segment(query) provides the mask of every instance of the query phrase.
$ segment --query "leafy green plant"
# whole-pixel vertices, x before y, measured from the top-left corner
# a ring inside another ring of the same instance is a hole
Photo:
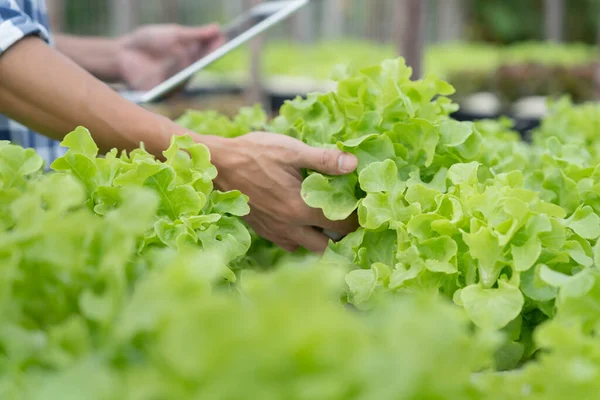
[[[98,157],[98,150],[88,131],[82,127],[66,136],[62,144],[69,149],[65,155],[54,162],[52,168],[69,174],[79,180],[86,188],[86,205],[98,215],[104,215],[125,200],[125,194],[129,187],[144,187],[153,191],[159,197],[159,205],[152,222],[148,224],[144,238],[137,244],[140,252],[156,247],[180,248],[187,245],[198,245],[207,250],[218,249],[229,263],[245,255],[250,245],[250,234],[237,217],[245,215],[249,212],[246,196],[237,191],[223,192],[213,189],[212,181],[217,175],[217,170],[210,162],[210,154],[205,146],[194,142],[190,136],[174,137],[169,148],[164,152],[165,162],[158,160],[142,147],[128,154],[124,152],[119,155],[115,149],[103,157]],[[228,279],[236,279],[231,274]]]
[[[199,134],[209,134],[229,138],[237,137],[253,131],[263,129],[267,122],[267,117],[260,104],[253,107],[247,107],[240,109],[239,113],[231,119],[213,110],[187,110],[176,122],[188,129]],[[289,254],[269,241],[258,236],[249,225],[245,225],[251,236],[251,245],[242,258],[237,260],[234,264],[235,269],[271,269],[278,265],[307,258],[310,254],[302,248],[293,254]]]
[[[302,189],[302,197],[312,207],[321,208],[330,219],[343,219],[357,212],[361,228],[337,243],[331,243],[324,257],[324,263],[346,267],[347,300],[360,308],[375,308],[381,293],[427,292],[442,293],[464,308],[471,320],[481,328],[506,331],[508,341],[497,355],[498,367],[509,368],[531,356],[537,349],[531,334],[539,324],[555,314],[555,302],[559,291],[547,277],[555,272],[575,276],[593,264],[592,251],[600,231],[600,221],[595,213],[592,157],[578,149],[593,147],[595,120],[586,106],[574,108],[566,102],[535,136],[533,146],[523,143],[508,120],[469,122],[455,122],[448,115],[457,108],[445,96],[453,93],[451,85],[432,77],[412,82],[410,69],[400,60],[389,60],[377,66],[362,69],[340,68],[334,71],[338,89],[329,93],[315,93],[286,103],[267,129],[297,138],[312,146],[337,148],[355,154],[359,160],[357,172],[345,176],[331,177],[308,171]],[[221,125],[229,128],[220,135],[228,137],[256,128],[240,124],[237,118]],[[561,184],[555,174],[568,174],[587,178],[581,181],[585,196],[571,183]],[[197,117],[196,127],[216,122],[215,114],[191,113]],[[257,246],[265,254],[282,254],[260,239]],[[553,132],[558,131],[571,142],[563,146]],[[588,142],[578,142],[583,135],[589,135]]]
[[[450,399],[479,398],[469,379],[471,372],[490,366],[489,354],[496,343],[494,337],[472,331],[465,316],[454,306],[426,296],[391,299],[375,313],[354,313],[338,301],[344,285],[338,270],[322,266],[289,265],[272,274],[245,272],[235,290],[219,285],[231,254],[222,247],[201,246],[195,243],[143,245],[156,220],[169,217],[163,207],[164,195],[153,185],[140,185],[140,179],[120,186],[118,177],[160,164],[142,150],[114,159],[95,158],[96,150],[86,130],[79,129],[65,139],[71,150],[53,166],[66,171],[42,174],[42,159],[32,151],[4,143],[0,145],[0,194],[4,219],[0,237],[0,397],[10,399],[92,398],[97,399],[185,398],[257,398],[338,399],[440,397]],[[110,207],[93,196],[110,182],[120,196]],[[173,168],[173,153],[166,152],[166,166],[158,170]],[[99,181],[102,172],[111,171],[112,180]],[[86,173],[82,165],[95,165],[95,174]],[[179,154],[188,162],[197,155],[193,150],[189,155]]]
[[[0,395],[18,394],[27,399],[73,398],[120,399],[178,398],[367,399],[412,399],[416,398],[479,399],[482,395],[471,382],[470,374],[490,365],[489,355],[496,342],[494,338],[480,332],[474,333],[459,309],[433,298],[420,296],[397,299],[368,314],[359,314],[346,309],[337,300],[341,281],[337,271],[316,266],[308,268],[285,267],[272,274],[243,275],[238,294],[211,289],[211,283],[218,275],[209,266],[218,264],[218,259],[205,254],[179,259],[148,274],[140,281],[107,335],[106,343],[68,363],[58,371],[28,371],[19,375],[7,374],[0,377]],[[71,346],[85,345],[86,335],[71,338]]]
[[[261,129],[267,123],[267,117],[263,109],[258,104],[253,107],[247,107],[240,109],[239,113],[232,119],[228,118],[213,110],[204,110],[200,111],[194,110],[188,110],[175,122],[199,134],[210,134],[230,138],[243,135],[253,130]]]
[[[174,137],[161,162],[142,148],[126,153],[111,152],[101,157],[88,131],[79,127],[62,142],[70,150],[44,173],[42,159],[33,151],[0,141],[0,398],[20,400],[65,398],[126,399],[198,398],[333,399],[530,399],[596,398],[600,360],[598,332],[600,291],[599,129],[600,109],[595,103],[575,106],[566,100],[558,101],[529,144],[521,141],[508,119],[458,122],[448,116],[456,107],[447,97],[454,88],[433,76],[416,82],[402,60],[389,60],[371,68],[336,68],[337,90],[287,102],[276,119],[268,123],[260,107],[243,109],[233,120],[214,112],[189,112],[177,122],[193,130],[232,138],[260,128],[292,136],[313,146],[338,148],[358,156],[358,171],[338,178],[304,170],[303,199],[333,219],[343,219],[356,212],[361,227],[338,242],[332,242],[320,261],[303,253],[288,255],[248,229],[240,218],[248,212],[247,198],[239,192],[218,192],[211,183],[217,174],[207,149],[186,136]]]
[[[567,212],[560,206],[544,200],[527,186],[523,170],[535,159],[535,151],[517,143],[507,126],[484,121],[476,124],[453,121],[448,116],[455,106],[444,96],[452,93],[452,87],[434,78],[411,82],[411,71],[399,59],[366,69],[345,71],[339,75],[335,92],[311,95],[286,103],[270,127],[277,132],[295,137],[311,145],[325,147],[336,146],[359,157],[359,166],[355,173],[340,177],[331,177],[309,171],[302,187],[302,195],[309,206],[322,209],[327,218],[340,220],[357,211],[361,228],[338,243],[331,244],[325,256],[327,262],[348,267],[350,271],[346,277],[350,301],[358,306],[370,308],[379,291],[410,292],[442,292],[463,307],[473,322],[482,328],[507,331],[514,342],[511,348],[515,362],[537,350],[530,340],[531,332],[540,322],[553,315],[556,289],[543,280],[547,271],[558,271],[572,276],[592,265],[591,246],[600,234],[600,220],[590,207],[582,206]]]
[[[59,368],[90,351],[94,344],[100,342],[124,303],[131,285],[140,274],[152,267],[146,259],[136,257],[137,244],[151,224],[158,205],[158,199],[150,189],[123,187],[120,204],[99,217],[87,206],[86,186],[69,174],[62,173],[42,174],[42,159],[32,151],[9,144],[2,144],[0,148],[0,197],[7,200],[1,206],[3,223],[0,229],[0,372],[4,377],[27,368]]]

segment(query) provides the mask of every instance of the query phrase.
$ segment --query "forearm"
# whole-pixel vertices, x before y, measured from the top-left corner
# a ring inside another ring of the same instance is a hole
[[[0,113],[50,137],[60,140],[64,135],[80,125],[87,127],[102,150],[106,151],[114,147],[129,150],[137,147],[143,141],[147,149],[157,155],[168,146],[171,135],[187,133],[184,128],[167,119],[142,108],[126,100],[71,61],[37,38],[32,37],[23,40],[12,47],[0,58]],[[218,138],[202,137],[201,140],[211,147],[211,143]]]
[[[93,75],[106,82],[116,82],[122,79],[119,68],[117,56],[121,45],[120,39],[88,37],[79,37],[68,35],[55,35],[56,46],[58,50]]]

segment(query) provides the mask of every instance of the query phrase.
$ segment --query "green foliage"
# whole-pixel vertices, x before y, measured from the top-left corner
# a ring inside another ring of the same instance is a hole
[[[0,370],[3,375],[27,368],[58,368],[87,353],[111,325],[124,302],[131,283],[135,277],[152,266],[143,258],[135,259],[137,244],[151,224],[158,205],[158,199],[149,189],[129,187],[122,190],[122,198],[118,206],[108,211],[100,218],[88,206],[85,186],[70,174],[60,173],[41,175],[42,158],[14,145],[2,145],[2,163],[10,162],[17,174],[2,174],[0,188],[1,197],[11,196],[10,203],[2,203],[3,225],[0,230],[0,317],[2,321],[0,332]]]
[[[180,117],[176,122],[186,128],[199,134],[207,134],[230,138],[234,138],[245,134],[251,131],[262,129],[267,122],[267,117],[260,105],[242,108],[236,116],[229,118],[213,110],[201,111],[189,110]],[[251,247],[245,250],[244,257],[238,259],[231,266],[236,269],[270,269],[277,265],[284,264],[288,262],[302,260],[308,257],[308,251],[301,249],[292,255],[275,246],[270,242],[259,237],[248,225],[244,224],[251,236]],[[235,195],[234,199],[238,202],[242,202],[240,196]],[[218,206],[219,202],[214,202]]]
[[[531,356],[539,347],[530,337],[538,324],[555,315],[555,302],[561,286],[551,279],[552,275],[578,276],[594,264],[593,249],[600,232],[600,224],[595,177],[598,110],[593,104],[574,107],[564,100],[554,106],[554,112],[535,135],[533,146],[521,142],[508,120],[462,123],[454,121],[447,115],[456,108],[444,95],[452,94],[452,87],[434,77],[419,81],[410,81],[410,71],[401,60],[389,60],[379,66],[364,68],[337,68],[333,74],[338,86],[334,92],[313,94],[286,103],[268,129],[294,137],[312,146],[336,148],[355,154],[359,160],[357,172],[345,176],[332,177],[308,171],[301,193],[308,205],[321,209],[329,219],[339,220],[357,212],[361,228],[337,243],[331,243],[324,257],[324,263],[346,267],[347,300],[360,308],[373,308],[382,292],[439,292],[454,300],[479,328],[506,331],[509,340],[497,355],[501,368],[509,368]]]
[[[153,398],[392,399],[434,398],[453,399],[478,399],[481,395],[468,378],[472,372],[489,366],[495,337],[472,331],[465,316],[455,306],[427,296],[386,299],[377,311],[366,314],[347,309],[338,300],[343,288],[339,271],[325,266],[292,264],[272,274],[245,272],[234,289],[220,285],[230,254],[221,247],[193,246],[141,246],[156,220],[165,220],[173,210],[162,205],[164,194],[140,176],[143,171],[129,164],[142,160],[164,172],[173,168],[174,147],[167,151],[165,164],[148,158],[142,150],[116,158],[94,158],[97,151],[86,130],[78,129],[64,140],[71,150],[54,165],[67,171],[41,174],[41,157],[14,145],[2,144],[2,169],[0,193],[13,199],[1,206],[6,219],[0,234],[0,397],[4,399],[149,399]],[[111,181],[120,200],[96,213],[95,192],[108,184],[97,167],[113,163]],[[230,211],[232,194],[219,194],[212,211],[227,205]],[[193,144],[184,160],[197,162]],[[133,179],[119,186],[115,181],[123,176]],[[83,169],[84,162],[97,168]],[[213,218],[212,227],[221,221]]]
[[[98,150],[87,130],[80,128],[66,136],[62,144],[70,150],[51,165],[54,170],[64,172],[79,180],[86,187],[85,204],[98,215],[105,215],[126,200],[128,187],[143,187],[152,190],[159,199],[158,208],[152,220],[147,224],[144,238],[138,242],[138,251],[142,253],[157,247],[168,247],[176,249],[191,245],[198,245],[207,250],[219,250],[228,262],[235,261],[246,253],[250,245],[250,234],[237,217],[245,215],[249,212],[246,196],[236,191],[224,193],[213,189],[212,181],[217,175],[217,170],[210,162],[210,154],[205,146],[194,142],[190,136],[173,137],[170,147],[163,153],[165,161],[161,162],[141,147],[128,154],[124,152],[119,155],[116,149],[98,159]]]
[[[178,262],[148,275],[140,282],[108,335],[107,346],[76,361],[58,373],[33,373],[22,377],[23,398],[38,399],[91,397],[101,399],[199,398],[316,399],[412,399],[416,398],[473,399],[482,398],[469,379],[471,372],[485,366],[493,340],[484,335],[471,333],[465,320],[455,308],[428,298],[419,297],[399,299],[368,315],[358,314],[344,309],[336,300],[340,277],[331,271],[318,268],[301,269],[285,268],[272,275],[244,276],[237,294],[210,290],[210,274],[199,273],[212,261],[205,257],[199,262]],[[0,381],[0,393],[15,384],[10,381]]]
[[[338,220],[356,213],[361,228],[329,246],[322,259],[301,252],[288,255],[247,228],[240,218],[250,210],[244,194],[214,190],[212,182],[217,173],[207,149],[187,136],[174,137],[161,162],[143,149],[101,156],[87,129],[79,128],[65,137],[66,155],[53,163],[52,172],[44,173],[42,159],[33,151],[0,141],[0,399],[234,399],[245,398],[270,399],[594,399],[599,391],[600,226],[599,179],[600,108],[594,104],[575,106],[565,100],[557,102],[529,145],[520,141],[509,120],[458,122],[448,116],[456,107],[447,97],[454,88],[433,76],[414,82],[403,60],[388,60],[375,67],[335,69],[336,90],[286,102],[278,118],[268,123],[260,107],[245,109],[232,120],[213,112],[189,112],[178,122],[200,133],[233,138],[259,128],[292,136],[312,146],[338,148],[358,156],[358,171],[338,178],[307,170],[301,193],[307,204]]]
[[[599,271],[595,268],[588,271],[583,279],[557,277],[559,281],[569,289],[563,291],[557,304],[557,316],[551,321],[545,323],[534,333],[534,338],[541,348],[541,353],[537,359],[530,362],[520,369],[503,374],[485,374],[477,378],[476,386],[488,393],[494,393],[499,399],[544,399],[555,400],[568,398],[589,399],[596,399],[599,388],[600,342],[598,335],[598,308],[600,301]]]
[[[240,136],[254,130],[262,128],[267,120],[267,116],[259,104],[253,107],[242,108],[238,114],[232,119],[226,117],[213,110],[199,111],[193,110],[189,110],[180,117],[176,122],[181,125],[195,132],[202,134],[210,134],[228,138]]]
[[[302,195],[309,206],[320,208],[329,219],[345,219],[356,211],[361,227],[357,232],[330,246],[325,255],[326,262],[348,268],[347,282],[350,302],[362,308],[370,308],[380,292],[440,292],[453,299],[479,328],[509,331],[514,363],[529,357],[537,348],[529,337],[540,321],[553,317],[557,289],[546,276],[555,272],[575,277],[593,264],[592,248],[600,234],[600,219],[594,208],[596,195],[591,156],[587,158],[580,148],[590,148],[590,144],[579,141],[582,136],[594,142],[595,108],[590,106],[574,109],[564,104],[536,136],[536,144],[545,134],[549,137],[544,145],[530,146],[520,143],[506,121],[456,122],[447,116],[454,107],[444,95],[452,94],[452,87],[432,77],[419,81],[410,81],[410,71],[401,60],[383,62],[380,66],[339,72],[336,91],[287,102],[271,125],[274,131],[295,137],[313,146],[338,148],[356,155],[360,161],[357,171],[347,176],[332,177],[310,172],[302,187]],[[571,140],[563,146],[552,130],[568,125],[574,119],[580,122],[569,130],[560,131]],[[585,180],[585,194],[581,194],[575,181],[555,179],[557,175],[571,174]]]

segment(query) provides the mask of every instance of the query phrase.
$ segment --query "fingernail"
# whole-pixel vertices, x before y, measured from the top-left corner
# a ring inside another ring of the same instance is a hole
[[[357,158],[353,155],[345,153],[344,153],[339,157],[338,162],[338,167],[340,171],[344,173],[348,173],[353,171],[356,169],[358,162]]]

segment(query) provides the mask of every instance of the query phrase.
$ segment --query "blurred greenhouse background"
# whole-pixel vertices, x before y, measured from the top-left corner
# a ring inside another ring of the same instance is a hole
[[[428,37],[429,42],[460,40],[487,41],[499,43],[511,43],[517,41],[551,39],[592,43],[596,40],[597,0],[416,0],[427,8],[429,30]],[[140,24],[174,22],[192,25],[216,21],[226,22],[257,1],[253,0],[47,0],[52,13],[54,29],[77,34],[109,35],[123,33]],[[394,10],[406,8],[413,1],[409,0],[313,0],[311,6],[306,9],[285,28],[271,32],[272,36],[308,41],[341,37],[364,38],[380,41],[392,41],[394,32]],[[545,15],[550,13],[549,26],[545,24]]]
[[[545,111],[544,105],[548,96],[567,95],[577,102],[600,98],[600,67],[598,45],[600,41],[600,0],[312,0],[310,5],[285,23],[269,31],[265,39],[254,46],[247,46],[221,60],[197,76],[188,89],[187,95],[158,107],[175,118],[183,108],[216,108],[223,112],[234,111],[244,104],[261,101],[275,112],[285,99],[327,87],[329,71],[339,63],[366,65],[399,55],[404,56],[418,75],[433,73],[451,82],[457,89],[456,100],[460,103],[464,118],[507,115],[525,120],[538,119]],[[144,24],[171,23],[198,25],[214,22],[225,23],[261,0],[47,0],[54,30],[72,34],[117,36]]]

